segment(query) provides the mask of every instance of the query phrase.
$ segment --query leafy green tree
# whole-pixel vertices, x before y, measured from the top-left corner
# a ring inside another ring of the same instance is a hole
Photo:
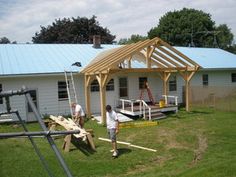
[[[135,43],[139,41],[142,41],[148,38],[145,36],[144,36],[137,34],[132,34],[130,38],[121,38],[118,43],[118,44],[122,44],[120,45],[124,44],[128,44]]]
[[[219,45],[219,47],[223,49],[227,49],[232,43],[234,37],[232,33],[231,32],[231,31],[226,24],[223,24],[219,25],[217,28],[216,26],[216,30],[218,33],[217,38],[217,42]]]
[[[0,39],[0,44],[6,44],[10,43],[10,41],[7,37],[3,37],[1,38]]]
[[[57,19],[50,25],[46,27],[41,26],[41,28],[40,32],[36,32],[34,37],[32,37],[33,44],[34,43],[81,43],[85,44],[88,43],[92,43],[92,36],[95,35],[101,35],[101,42],[104,43],[112,43],[115,38],[115,36],[109,33],[111,32],[107,28],[103,28],[96,19],[96,16],[93,16],[89,19],[85,17],[69,18]]]
[[[200,10],[190,9],[184,8],[181,10],[172,12],[168,12],[160,18],[159,23],[156,27],[152,28],[148,33],[148,38],[153,38],[157,36],[161,38],[169,43],[173,45],[180,46],[188,46],[207,47],[211,47],[224,46],[231,45],[233,39],[233,35],[227,25],[221,25],[218,27],[215,26],[215,22],[211,19],[211,15]]]

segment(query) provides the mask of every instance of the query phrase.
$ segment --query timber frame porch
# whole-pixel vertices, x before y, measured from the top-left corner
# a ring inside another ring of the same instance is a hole
[[[189,95],[190,81],[193,76],[195,72],[199,70],[200,66],[195,62],[159,38],[155,37],[157,38],[150,39],[127,45],[122,46],[117,48],[108,50],[101,53],[86,67],[81,71],[85,77],[85,94],[86,112],[89,117],[91,114],[90,87],[91,82],[95,79],[97,79],[99,84],[100,90],[100,99],[101,109],[102,123],[106,123],[106,112],[105,108],[106,104],[106,85],[115,73],[134,73],[153,72],[158,73],[163,82],[163,95],[168,95],[167,83],[172,73],[179,73],[182,77],[185,82],[185,94],[186,111],[189,111]],[[138,60],[145,64],[145,68],[132,68],[132,62],[136,61]]]

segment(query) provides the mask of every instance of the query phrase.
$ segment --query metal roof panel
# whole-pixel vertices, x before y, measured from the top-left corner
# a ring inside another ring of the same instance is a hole
[[[54,73],[61,73],[65,70],[73,70],[71,71],[79,72],[85,67],[100,53],[108,49],[112,49],[122,46],[120,45],[108,45],[102,44],[102,48],[98,48],[96,49],[92,47],[92,44],[0,44],[0,75],[8,75],[31,74]],[[202,48],[180,47],[173,47],[178,50],[193,60],[197,63],[203,68],[208,69],[236,68],[236,55],[228,52],[221,49],[215,48]],[[132,68],[141,68],[145,66],[145,63],[139,62],[132,63]],[[81,62],[82,67],[70,66],[75,62],[79,62],[77,61]]]

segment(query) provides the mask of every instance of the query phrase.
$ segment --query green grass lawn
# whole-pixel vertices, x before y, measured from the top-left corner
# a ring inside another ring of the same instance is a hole
[[[137,128],[121,129],[118,138],[121,141],[126,141],[138,145],[156,149],[156,153],[134,148],[130,148],[124,145],[119,145],[120,156],[116,159],[112,159],[110,151],[111,147],[109,143],[98,140],[98,137],[107,137],[105,127],[102,126],[91,120],[86,123],[86,128],[92,128],[95,133],[94,141],[98,152],[92,152],[83,144],[79,145],[79,149],[72,145],[72,150],[68,153],[61,151],[71,171],[74,176],[104,176],[108,177],[127,176],[169,177],[170,176],[222,177],[226,176],[231,177],[236,176],[236,113],[215,111],[210,109],[197,109],[189,113],[182,111],[174,115],[169,115],[167,119],[161,120],[159,126]],[[24,138],[12,139],[0,139],[0,177],[43,177],[47,175],[28,140]],[[46,140],[42,138],[34,138],[46,158],[53,173],[56,177],[65,176],[53,153],[48,145]],[[11,125],[0,125],[0,132],[13,132],[22,131],[21,127],[14,127]],[[33,131],[40,130],[37,124],[28,124],[29,129]],[[63,138],[54,139],[60,150],[63,142]]]

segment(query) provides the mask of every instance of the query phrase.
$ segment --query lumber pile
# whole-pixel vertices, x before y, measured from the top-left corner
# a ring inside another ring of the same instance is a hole
[[[67,130],[78,130],[81,132],[78,134],[73,134],[74,137],[80,139],[84,140],[83,141],[87,140],[88,144],[90,145],[93,150],[95,150],[95,147],[91,134],[85,130],[86,129],[80,127],[74,123],[74,121],[70,118],[67,119],[61,116],[55,117],[57,116],[50,115],[50,119],[54,121],[56,124],[60,125],[66,129]],[[68,152],[69,150],[70,145],[72,138],[72,136],[71,135],[67,135],[64,140],[65,141],[63,145],[63,149]],[[55,128],[55,123],[54,125],[49,129]]]

